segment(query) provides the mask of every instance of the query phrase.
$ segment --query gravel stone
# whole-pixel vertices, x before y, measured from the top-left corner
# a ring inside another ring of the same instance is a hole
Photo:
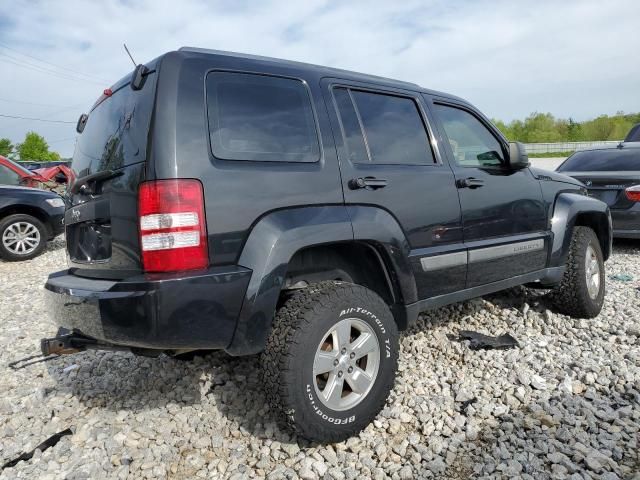
[[[257,357],[235,358],[218,352],[185,363],[163,356],[156,358],[137,357],[129,353],[89,351],[32,365],[20,370],[0,369],[0,465],[31,449],[55,433],[71,427],[75,434],[62,438],[56,445],[0,472],[0,479],[164,479],[169,478],[372,479],[491,478],[637,479],[640,417],[640,242],[615,242],[612,258],[607,262],[607,295],[602,313],[593,320],[572,319],[554,312],[543,291],[519,288],[425,313],[402,338],[397,383],[383,412],[360,435],[336,445],[312,445],[282,429],[262,394]],[[0,365],[37,353],[39,339],[56,333],[46,316],[43,284],[48,273],[66,268],[64,241],[58,237],[37,259],[20,263],[0,262],[0,345]],[[494,335],[510,332],[522,346],[512,350],[469,350],[466,345],[450,341],[448,335],[456,336],[463,329]],[[614,273],[629,273],[635,280],[623,283],[608,278]],[[462,412],[460,403],[474,399]]]

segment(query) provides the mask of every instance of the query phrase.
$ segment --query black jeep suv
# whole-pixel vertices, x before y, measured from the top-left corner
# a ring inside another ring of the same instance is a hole
[[[464,100],[404,82],[289,61],[184,47],[145,64],[107,90],[78,124],[79,136],[72,166],[78,179],[71,189],[65,218],[69,269],[51,275],[46,284],[56,321],[67,333],[43,341],[43,352],[69,352],[90,348],[127,349],[139,354],[178,354],[199,349],[222,349],[232,355],[262,354],[265,389],[272,404],[298,433],[313,440],[338,441],[364,428],[381,409],[394,381],[398,355],[398,332],[412,325],[421,311],[523,284],[550,288],[560,311],[576,317],[595,317],[601,310],[604,294],[604,262],[611,253],[611,220],[607,205],[586,195],[582,183],[560,174],[531,168],[520,144],[509,144],[485,116]]]

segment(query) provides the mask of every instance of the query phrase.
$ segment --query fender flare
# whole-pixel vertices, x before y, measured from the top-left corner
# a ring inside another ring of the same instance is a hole
[[[603,226],[600,232],[596,231],[602,244],[603,255],[605,260],[609,258],[612,248],[612,222],[609,208],[605,203],[593,198],[578,194],[565,192],[558,195],[555,202],[551,222],[551,229],[553,233],[553,241],[550,256],[549,267],[556,267],[565,266],[568,257],[573,227],[577,224],[578,218],[585,215],[592,218],[594,224]],[[604,238],[599,237],[604,234]]]
[[[251,276],[231,343],[225,350],[232,355],[242,355],[258,353],[264,349],[290,260],[296,252],[302,249],[318,245],[358,240],[369,241],[390,255],[384,267],[394,280],[399,280],[400,295],[405,303],[412,300],[411,289],[412,283],[414,295],[416,290],[415,283],[408,259],[408,243],[397,222],[389,213],[374,207],[348,207],[344,205],[328,205],[291,208],[272,212],[262,217],[253,227],[248,237],[238,262],[239,265],[252,270]]]

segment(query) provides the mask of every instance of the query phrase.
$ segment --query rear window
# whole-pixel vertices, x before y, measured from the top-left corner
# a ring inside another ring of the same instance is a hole
[[[582,151],[576,152],[572,155],[562,164],[558,167],[558,171],[569,171],[573,172],[588,171],[640,171],[640,149],[616,149],[614,150],[598,150]]]
[[[135,91],[126,83],[113,93],[111,97],[106,98],[90,112],[85,128],[78,138],[71,168],[80,176],[105,170],[113,170],[146,160],[146,149],[154,101],[156,74],[149,74],[142,90]]]
[[[307,88],[301,81],[294,79],[253,74],[214,72],[207,75],[207,101],[210,136],[212,152],[215,157],[226,160],[304,162],[315,162],[319,160],[320,152],[315,121],[310,97]]]

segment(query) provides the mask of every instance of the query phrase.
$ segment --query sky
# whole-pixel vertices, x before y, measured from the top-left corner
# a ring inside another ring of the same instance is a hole
[[[524,118],[532,112],[549,112],[558,117],[585,120],[603,114],[640,111],[640,4],[637,0],[583,1],[506,0],[361,1],[199,0],[102,0],[98,2],[0,0],[0,114],[43,119],[50,122],[0,117],[0,136],[19,143],[30,129],[44,135],[51,148],[70,158],[75,144],[75,122],[81,113],[86,112],[104,89],[132,70],[132,65],[121,44],[126,43],[139,64],[184,45],[277,57],[380,75],[451,93],[469,100],[490,117],[507,121]]]

